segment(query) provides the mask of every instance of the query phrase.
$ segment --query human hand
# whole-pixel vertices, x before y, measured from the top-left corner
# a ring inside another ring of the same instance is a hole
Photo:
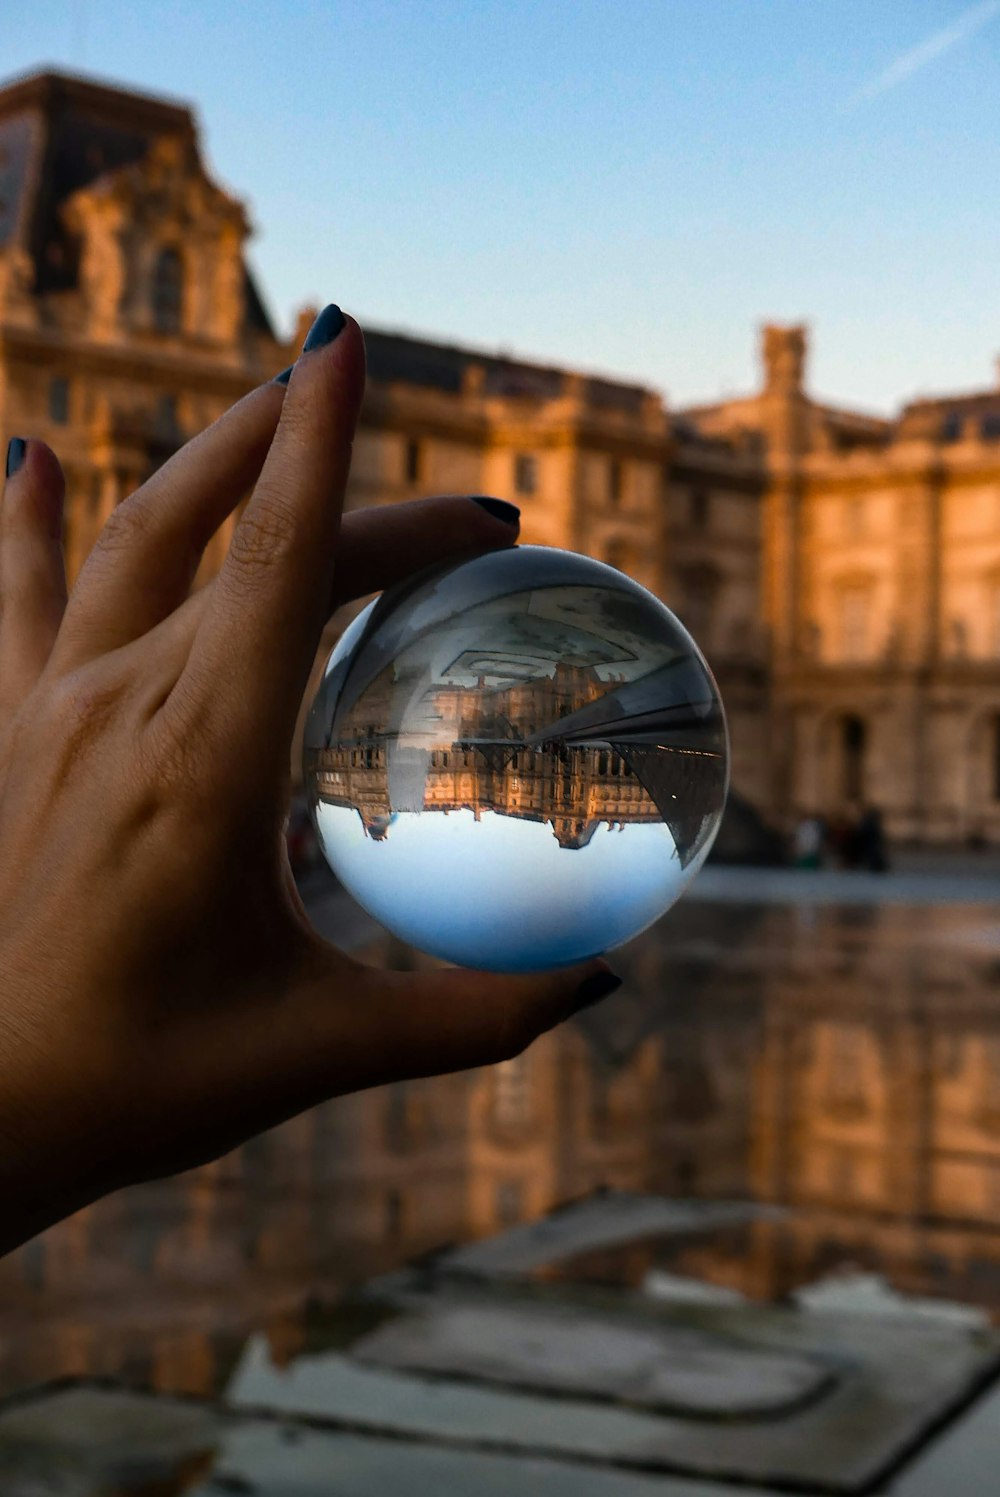
[[[538,1035],[618,985],[603,962],[525,978],[458,970],[403,974],[365,968],[320,939],[310,926],[293,883],[284,843],[291,735],[324,623],[331,609],[448,555],[512,545],[517,530],[467,498],[436,499],[340,516],[364,380],[363,340],[358,325],[330,307],[318,319],[286,387],[276,381],[254,391],[176,455],[110,516],[67,602],[61,538],[63,478],[56,456],[42,442],[12,443],[0,528],[0,1253],[112,1188],[197,1165],[323,1099],[383,1082],[481,1065],[516,1054]],[[189,587],[208,539],[255,483],[219,576],[192,595]]]

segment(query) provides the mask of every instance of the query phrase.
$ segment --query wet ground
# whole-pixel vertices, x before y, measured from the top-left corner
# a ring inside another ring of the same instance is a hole
[[[1000,1318],[1000,880],[991,867],[917,868],[886,880],[709,870],[697,892],[617,958],[627,981],[621,994],[498,1069],[395,1087],[329,1104],[201,1171],[102,1201],[0,1263],[0,1393],[67,1376],[107,1376],[166,1392],[212,1394],[226,1384],[249,1336],[262,1335],[279,1366],[344,1334],[334,1309],[349,1286],[443,1244],[482,1238],[605,1185],[688,1200],[752,1200],[785,1208],[781,1216],[720,1222],[681,1239],[650,1236],[621,1253],[590,1252],[573,1265],[574,1278],[631,1286],[678,1274],[780,1305],[799,1287],[841,1267],[881,1274],[898,1291],[966,1302]],[[328,932],[395,966],[412,959],[338,899],[316,889],[316,917]]]

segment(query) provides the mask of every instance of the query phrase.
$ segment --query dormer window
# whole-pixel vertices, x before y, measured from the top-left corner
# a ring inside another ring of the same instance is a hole
[[[154,326],[159,332],[170,333],[178,332],[181,327],[183,284],[183,267],[179,252],[172,248],[165,248],[160,252],[155,263],[152,286],[152,309]]]

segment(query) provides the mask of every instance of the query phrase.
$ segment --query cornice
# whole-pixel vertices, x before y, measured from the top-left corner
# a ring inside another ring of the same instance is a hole
[[[29,109],[36,109],[47,115],[71,106],[132,128],[153,133],[196,134],[194,114],[190,106],[180,100],[125,90],[112,82],[53,71],[44,71],[15,77],[0,89],[0,118]]]
[[[0,327],[0,361],[7,365],[13,356],[22,362],[41,367],[60,365],[59,369],[115,378],[127,378],[142,382],[159,379],[187,388],[232,391],[238,396],[267,378],[271,360],[267,360],[265,368],[237,365],[227,358],[216,358],[184,348],[144,347],[136,343],[106,344],[46,335],[14,327]],[[275,344],[274,368],[278,367],[280,352]]]

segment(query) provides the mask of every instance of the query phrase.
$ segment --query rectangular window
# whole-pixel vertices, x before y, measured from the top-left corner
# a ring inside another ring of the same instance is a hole
[[[704,530],[708,528],[710,515],[710,496],[706,491],[698,489],[691,492],[690,497],[690,522],[693,529],[698,530]]]
[[[619,505],[622,499],[623,481],[622,463],[617,459],[612,459],[609,464],[608,485],[608,492],[609,502],[614,506]]]
[[[498,1226],[507,1227],[515,1225],[523,1218],[523,1193],[520,1181],[509,1179],[499,1181],[496,1186],[495,1195],[495,1217]]]
[[[847,539],[860,539],[865,534],[866,506],[863,498],[850,498],[845,502],[844,511],[844,531]]]
[[[840,595],[840,611],[841,657],[844,661],[855,662],[865,660],[868,652],[869,591],[865,588],[847,588]]]
[[[527,453],[519,453],[515,455],[514,474],[514,485],[517,493],[523,495],[533,495],[537,492],[538,482],[538,467],[536,455]]]
[[[530,1064],[528,1057],[522,1055],[497,1063],[494,1068],[493,1113],[493,1124],[500,1128],[516,1128],[522,1126],[529,1120],[531,1113]]]
[[[179,424],[178,401],[176,395],[168,393],[159,395],[156,405],[154,420],[156,435],[164,441],[173,441],[179,437]]]
[[[69,420],[69,397],[70,389],[68,377],[62,376],[54,376],[49,383],[48,400],[49,417],[52,422],[58,424],[66,424]]]
[[[416,483],[421,480],[423,471],[423,455],[420,441],[415,438],[407,439],[405,447],[405,478],[408,483]]]

